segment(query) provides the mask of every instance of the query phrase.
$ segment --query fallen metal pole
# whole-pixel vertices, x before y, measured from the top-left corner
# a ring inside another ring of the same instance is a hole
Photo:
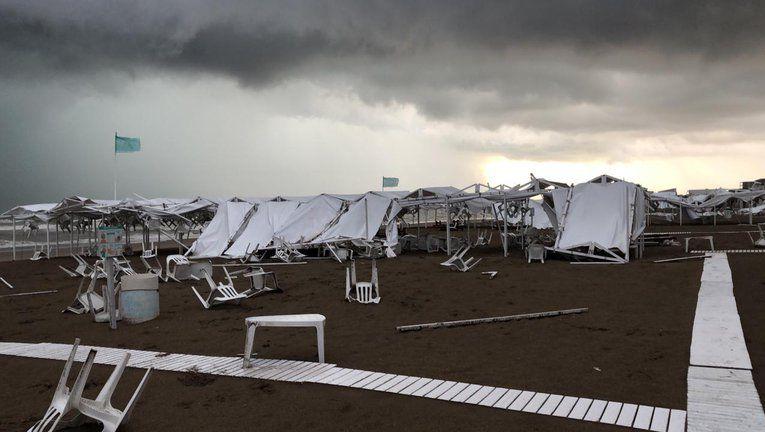
[[[15,288],[6,280],[2,277],[0,277],[0,281],[1,281],[11,289]]]
[[[482,318],[464,320],[439,322],[400,326],[395,327],[399,332],[416,331],[428,328],[432,329],[444,327],[452,327],[465,326],[488,323],[514,321],[526,319],[532,319],[550,317],[573,314],[580,314],[588,311],[588,308],[571,309],[542,312],[505,316]]]
[[[21,293],[12,294],[0,295],[0,298],[5,297],[29,296],[32,295],[44,294],[55,293],[59,291],[57,290],[49,290],[47,291],[40,291]]]
[[[698,259],[706,258],[710,258],[712,256],[710,255],[699,255],[697,256],[693,256],[683,257],[655,260],[652,262],[657,263],[663,263],[680,261]]]

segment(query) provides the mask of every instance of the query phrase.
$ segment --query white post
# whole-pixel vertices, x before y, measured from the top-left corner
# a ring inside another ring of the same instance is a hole
[[[114,146],[115,144],[114,153],[114,170],[113,174],[114,180],[114,199],[116,202],[117,198],[117,157],[116,146],[117,134],[115,131],[115,141]]]
[[[50,252],[51,248],[50,245],[50,235],[49,226],[50,224],[48,220],[46,223],[46,258],[50,258]]]
[[[420,206],[417,206],[417,235],[418,241],[419,243],[420,231]]]
[[[751,199],[749,204],[750,204],[749,223],[751,225],[753,225],[753,201],[755,200]]]
[[[15,217],[11,216],[12,224],[12,260],[15,261],[16,259],[16,224]]]
[[[679,213],[680,217],[679,218],[680,226],[684,225],[683,224],[683,218],[682,205],[679,205]]]
[[[503,233],[504,231],[503,240],[503,256],[506,257],[508,256],[507,238],[508,234],[507,229],[507,201],[506,196],[503,200],[503,207],[502,211],[503,223]]]
[[[59,224],[57,219],[56,223],[55,227],[56,227],[55,235],[56,249],[56,257],[60,256],[59,255],[60,250],[59,237]]]
[[[447,246],[447,254],[451,256],[451,244],[450,233],[451,215],[449,207],[449,202],[448,195],[445,199],[446,216],[447,226],[446,224]]]
[[[365,196],[364,200],[365,218],[365,240],[369,239],[369,235],[368,210],[368,200]]]
[[[116,315],[116,302],[114,288],[114,265],[112,257],[104,257],[104,263],[107,281],[107,290],[106,297],[109,316],[109,321],[110,329],[114,330],[117,328]]]

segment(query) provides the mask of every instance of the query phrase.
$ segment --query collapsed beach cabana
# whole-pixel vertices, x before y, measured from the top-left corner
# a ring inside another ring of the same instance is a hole
[[[395,220],[402,208],[396,200],[376,192],[367,192],[363,197],[349,205],[347,211],[340,216],[336,222],[311,242],[317,244],[351,240],[362,240],[371,241],[377,233],[381,226],[386,225],[386,246],[391,246],[396,244],[398,240],[398,232]]]
[[[246,217],[255,208],[252,203],[241,201],[228,201],[218,205],[215,215],[198,239],[193,243],[188,253],[195,258],[209,258],[221,256],[228,246],[231,240],[236,236]]]
[[[229,257],[236,258],[244,257],[254,251],[271,246],[274,238],[274,232],[280,229],[290,216],[301,204],[299,201],[269,201],[258,205],[257,210],[250,215],[245,222],[240,234],[236,237],[231,245],[222,253]]]
[[[555,244],[552,249],[559,252],[576,256],[601,259],[609,261],[622,262],[629,261],[631,244],[638,239],[645,229],[646,191],[638,185],[623,181],[609,182],[583,183],[567,189],[556,189],[551,192],[558,226]]]

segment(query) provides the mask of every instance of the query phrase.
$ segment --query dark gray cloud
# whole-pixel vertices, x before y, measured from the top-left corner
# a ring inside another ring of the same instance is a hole
[[[0,145],[12,151],[4,164],[20,177],[23,164],[38,166],[46,151],[34,144],[45,139],[45,133],[29,125],[38,122],[59,127],[67,124],[61,113],[79,102],[130,90],[131,82],[170,76],[203,83],[210,78],[234,79],[246,92],[259,92],[304,81],[330,92],[351,93],[369,107],[410,106],[431,122],[474,131],[444,142],[456,150],[503,154],[531,159],[585,160],[599,154],[621,155],[618,140],[680,142],[693,146],[765,143],[765,32],[765,2],[687,1],[332,1],[223,1],[183,0],[114,2],[65,0],[46,2],[0,0]],[[278,115],[312,119],[326,114],[290,91],[290,101],[268,100],[282,110]],[[29,96],[37,83],[54,90]],[[362,128],[374,121],[360,114],[354,117]],[[146,105],[171,96],[159,90]]]
[[[758,98],[762,95],[765,4],[758,2],[485,1],[371,2],[343,1],[309,2],[73,2],[52,3],[4,2],[0,5],[0,53],[7,59],[0,73],[15,77],[81,75],[107,70],[141,74],[156,68],[182,73],[212,73],[233,77],[246,86],[260,87],[295,78],[352,84],[357,92],[370,103],[393,101],[415,104],[422,113],[436,119],[462,121],[490,128],[508,124],[555,129],[641,129],[651,122],[688,124],[719,116],[719,106],[728,114],[764,107]],[[561,107],[568,107],[568,115],[561,116]],[[587,112],[586,106],[602,108]]]

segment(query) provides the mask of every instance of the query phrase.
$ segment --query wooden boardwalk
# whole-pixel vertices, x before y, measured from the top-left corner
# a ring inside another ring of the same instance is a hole
[[[662,432],[677,432],[685,430],[686,412],[682,410],[633,404],[582,397],[560,395],[436,379],[344,368],[331,364],[287,360],[265,359],[254,359],[252,368],[242,369],[242,357],[221,357],[85,346],[81,345],[76,358],[79,362],[84,360],[90,348],[97,350],[95,362],[99,364],[116,365],[126,351],[132,353],[127,367],[146,368],[174,372],[196,371],[200,373],[234,377],[323,384],[441,400],[493,408],[566,418]],[[47,343],[32,344],[0,342],[0,354],[44,359],[67,360],[72,345]]]
[[[693,328],[688,384],[687,427],[689,432],[723,431],[765,431],[765,415],[751,375],[752,367],[737,310],[731,273],[726,254],[716,252],[709,258],[705,259]]]

